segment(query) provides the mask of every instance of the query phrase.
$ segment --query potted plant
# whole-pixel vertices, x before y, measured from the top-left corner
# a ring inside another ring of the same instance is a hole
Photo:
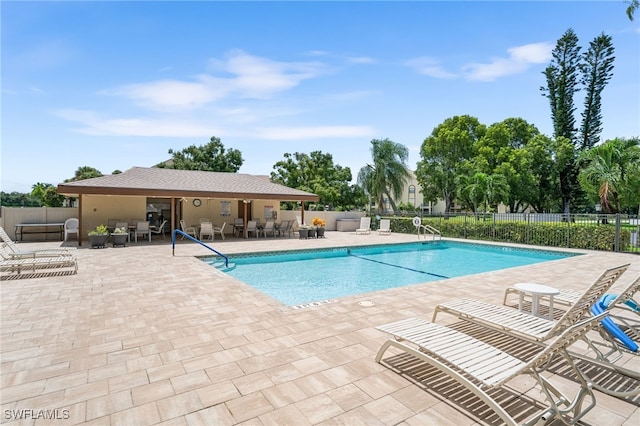
[[[120,246],[125,246],[128,238],[128,230],[124,227],[120,227],[119,229],[117,226],[111,234],[112,241],[113,247]]]
[[[308,237],[311,238],[316,238],[316,227],[312,225],[309,225],[308,228]]]
[[[309,236],[309,231],[311,227],[307,225],[300,225],[298,229],[300,239],[307,239]]]
[[[104,224],[99,225],[93,230],[88,233],[90,240],[92,248],[101,248],[105,247],[106,242],[109,236],[109,232],[107,227]]]
[[[326,223],[325,219],[323,219],[319,217],[314,217],[312,222],[313,224],[316,228],[316,234],[318,238],[324,238],[324,235]]]

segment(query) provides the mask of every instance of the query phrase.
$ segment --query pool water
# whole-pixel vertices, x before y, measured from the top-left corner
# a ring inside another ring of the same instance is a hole
[[[289,306],[334,299],[345,296],[414,284],[433,281],[559,259],[576,255],[572,253],[566,253],[475,244],[436,241],[415,243],[283,252],[259,253],[229,257],[230,267],[224,272]],[[219,258],[206,258],[205,261],[213,265],[220,263]]]

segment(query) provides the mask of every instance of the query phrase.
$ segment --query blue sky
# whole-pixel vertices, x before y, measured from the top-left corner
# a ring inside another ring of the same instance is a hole
[[[421,144],[438,124],[455,115],[472,115],[488,126],[514,116],[523,118],[551,137],[550,106],[538,88],[546,84],[542,72],[549,63],[555,42],[571,27],[576,33],[584,50],[601,32],[611,36],[616,50],[614,76],[603,93],[603,139],[640,136],[640,15],[633,23],[627,19],[623,0],[592,2],[432,2],[150,2],[1,2],[2,70],[1,191],[29,192],[35,182],[59,184],[82,166],[95,167],[105,174],[135,166],[150,167],[170,157],[167,151],[206,144],[213,135],[220,138],[225,147],[239,149],[245,158],[241,173],[268,174],[285,153],[320,151],[332,154],[335,163],[352,169],[353,179],[370,158],[370,140],[388,138],[410,148],[409,168],[415,169]],[[578,112],[582,110],[583,96],[574,98]]]

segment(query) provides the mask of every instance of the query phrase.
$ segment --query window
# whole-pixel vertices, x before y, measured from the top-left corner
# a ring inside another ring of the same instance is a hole
[[[408,197],[408,203],[414,206],[415,206],[416,200],[416,189],[414,185],[410,185],[408,189],[409,194]]]

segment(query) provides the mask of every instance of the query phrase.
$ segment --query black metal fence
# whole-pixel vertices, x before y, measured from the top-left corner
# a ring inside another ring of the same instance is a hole
[[[600,214],[561,214],[517,213],[515,214],[476,214],[426,215],[422,216],[422,223],[437,228],[446,237],[495,241],[534,245],[635,253],[640,254],[640,219],[636,216],[617,214],[612,215]],[[396,216],[392,222],[392,228],[399,232],[416,232],[411,217],[402,217]]]

